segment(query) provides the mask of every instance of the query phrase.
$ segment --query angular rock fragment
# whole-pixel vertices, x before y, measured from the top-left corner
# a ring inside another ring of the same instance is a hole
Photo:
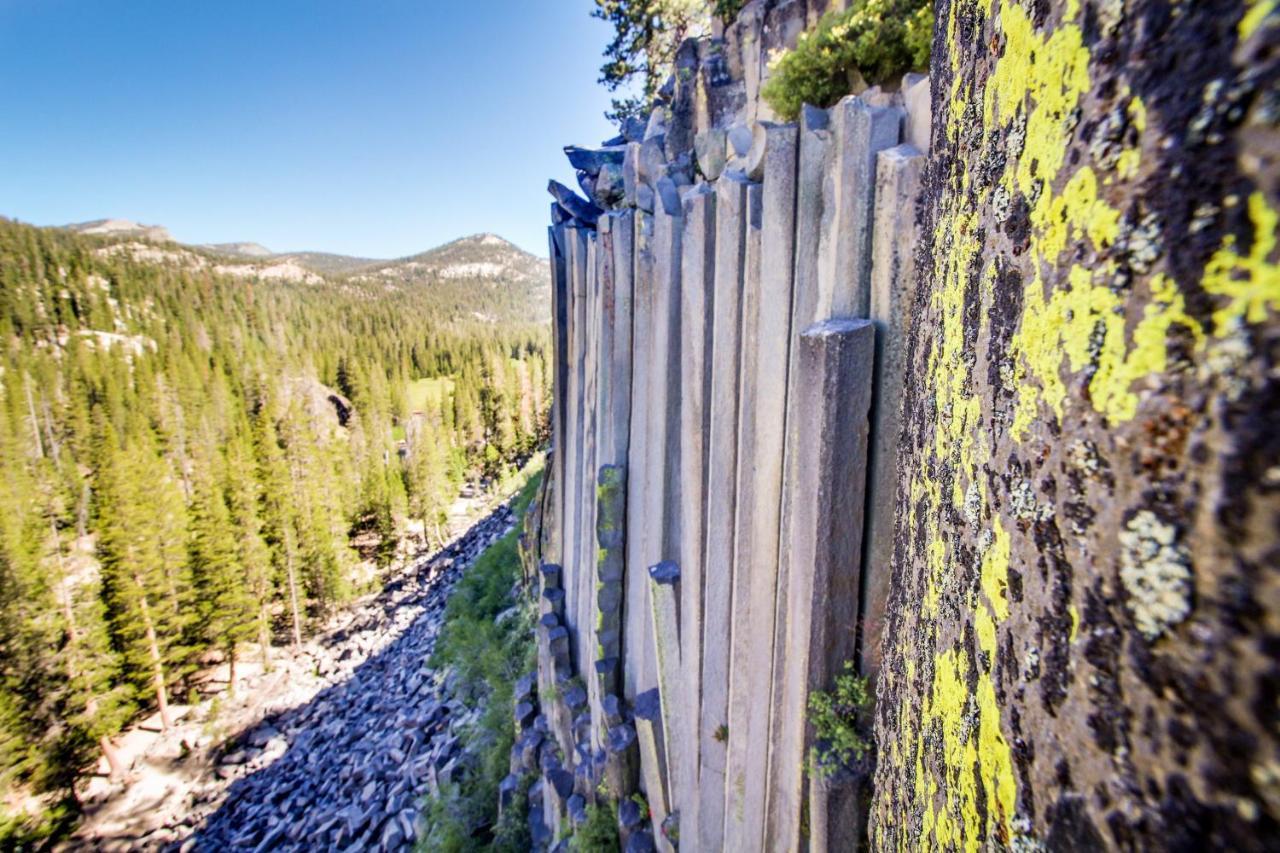
[[[593,203],[579,196],[566,186],[553,180],[548,183],[548,191],[560,206],[571,216],[588,224],[593,227],[603,211]]]
[[[592,149],[575,146],[565,146],[564,151],[571,165],[574,169],[583,171],[590,175],[596,175],[608,164],[621,165],[625,152],[625,145],[615,145],[606,147]]]

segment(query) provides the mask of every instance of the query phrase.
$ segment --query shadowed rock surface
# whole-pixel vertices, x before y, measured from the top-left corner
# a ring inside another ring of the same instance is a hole
[[[453,584],[487,547],[513,528],[514,515],[504,504],[442,551],[414,565],[363,608],[350,626],[326,638],[330,656],[319,660],[317,667],[337,674],[337,682],[306,705],[267,718],[227,747],[219,762],[219,776],[239,776],[221,801],[193,805],[192,819],[203,821],[180,850],[409,849],[423,833],[420,799],[469,760],[457,732],[480,713],[451,697],[452,676],[427,668]]]

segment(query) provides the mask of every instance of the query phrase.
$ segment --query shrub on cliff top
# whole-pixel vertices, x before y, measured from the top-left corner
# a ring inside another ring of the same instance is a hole
[[[825,13],[812,31],[802,34],[795,48],[782,54],[770,64],[771,74],[762,92],[764,99],[784,120],[795,120],[804,103],[828,108],[852,90],[859,77],[869,85],[885,84],[914,69],[924,69],[928,65],[934,18],[930,0],[857,0],[849,9]]]

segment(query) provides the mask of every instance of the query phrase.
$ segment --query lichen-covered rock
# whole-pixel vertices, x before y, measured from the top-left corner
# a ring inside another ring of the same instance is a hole
[[[932,159],[925,174],[918,287],[909,347],[894,578],[878,694],[878,761],[872,818],[873,848],[1158,849],[1266,849],[1280,824],[1280,751],[1275,720],[1280,679],[1280,357],[1280,132],[1280,16],[1267,0],[1167,4],[1150,0],[941,0],[932,72]]]

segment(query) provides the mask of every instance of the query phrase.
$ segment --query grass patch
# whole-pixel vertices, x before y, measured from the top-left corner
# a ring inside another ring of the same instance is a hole
[[[476,763],[469,777],[457,784],[443,785],[439,796],[426,801],[428,831],[419,848],[426,851],[526,850],[531,846],[526,823],[519,808],[497,821],[498,786],[509,770],[509,755],[515,736],[513,705],[514,681],[535,667],[536,647],[532,639],[534,616],[533,604],[518,593],[521,570],[517,528],[490,546],[456,584],[446,607],[445,621],[429,664],[435,669],[453,667],[458,676],[457,695],[470,706],[484,706],[482,717],[461,735]],[[525,480],[512,506],[520,516],[534,499],[541,481],[541,457],[524,468]],[[517,606],[517,615],[497,621],[498,615]]]
[[[414,380],[408,383],[405,397],[410,413],[415,411],[430,412],[440,412],[444,402],[452,397],[454,386],[454,379],[450,376],[441,376]]]

